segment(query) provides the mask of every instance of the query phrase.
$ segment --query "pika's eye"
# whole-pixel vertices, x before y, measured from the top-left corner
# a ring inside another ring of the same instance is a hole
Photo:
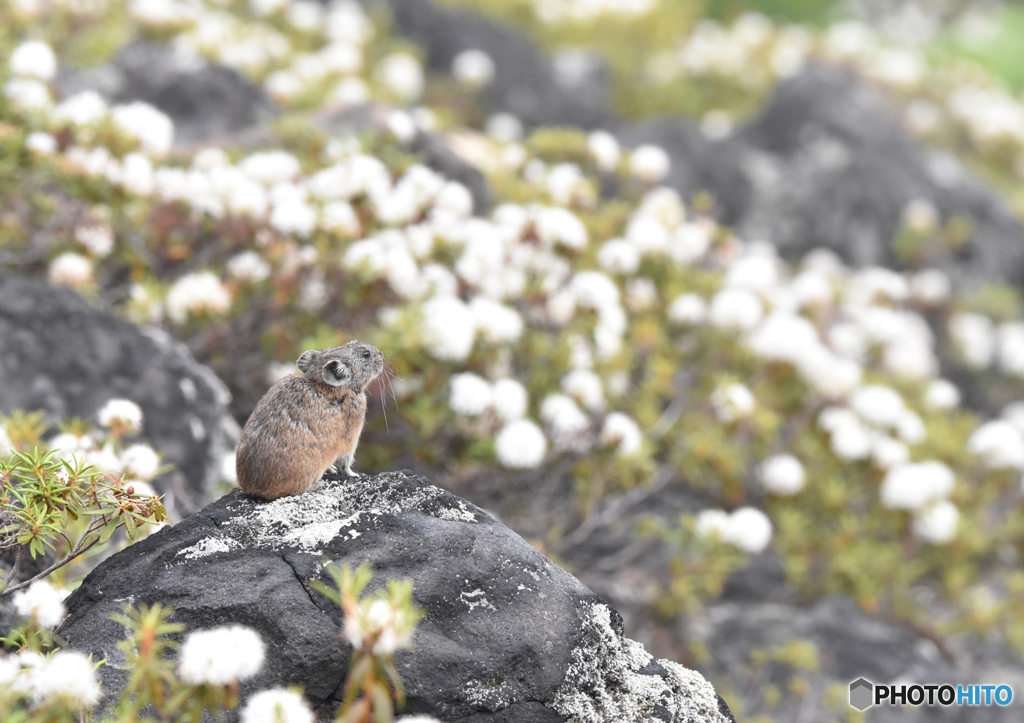
[[[368,350],[364,350],[362,354],[363,358],[368,360],[371,356],[371,352]]]

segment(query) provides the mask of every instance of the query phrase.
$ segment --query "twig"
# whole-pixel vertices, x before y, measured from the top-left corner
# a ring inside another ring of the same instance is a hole
[[[21,558],[24,551],[24,545],[21,549],[15,568],[5,581],[5,587],[0,593],[0,598],[28,586],[58,569],[66,565],[89,550],[99,542],[101,535],[97,534],[86,545],[86,539],[106,522],[101,519],[101,524],[97,526],[92,522],[74,547],[64,558],[45,569],[33,577],[16,585],[7,587],[6,583],[9,583],[13,574],[20,564]]]
[[[647,437],[652,441],[658,441],[668,433],[682,414],[689,400],[689,392],[692,382],[692,375],[686,374],[683,379],[677,395],[654,424],[647,432]]]
[[[25,545],[21,545],[15,563],[10,572],[4,581],[4,590],[0,592],[0,597],[8,592],[8,586],[19,570],[22,563],[25,550]]]
[[[639,485],[628,492],[608,502],[601,511],[592,513],[574,530],[559,541],[555,548],[561,551],[574,547],[586,540],[598,527],[608,524],[619,517],[627,510],[663,489],[674,476],[674,472],[667,464],[658,469],[650,485]]]

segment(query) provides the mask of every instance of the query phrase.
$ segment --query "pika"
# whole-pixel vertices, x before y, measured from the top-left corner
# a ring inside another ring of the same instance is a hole
[[[248,494],[271,500],[284,496],[302,494],[317,484],[328,469],[342,468],[348,477],[356,476],[352,469],[353,458],[364,423],[367,404],[365,389],[384,369],[383,354],[371,345],[353,341],[341,346],[320,351],[308,350],[302,353],[296,363],[303,375],[291,375],[277,382],[260,400],[244,426],[236,453],[236,473],[239,487]]]

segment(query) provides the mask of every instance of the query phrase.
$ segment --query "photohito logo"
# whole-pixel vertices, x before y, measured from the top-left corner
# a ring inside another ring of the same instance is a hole
[[[887,703],[891,705],[911,705],[974,706],[1009,705],[1013,698],[1013,689],[1007,685],[938,685],[934,684],[922,685],[876,685],[862,677],[850,683],[849,698],[850,705],[861,712],[872,706]]]

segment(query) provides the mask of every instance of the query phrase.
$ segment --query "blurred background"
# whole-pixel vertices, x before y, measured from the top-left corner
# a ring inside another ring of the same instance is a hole
[[[1024,516],[1021,505],[1024,458],[1024,5],[964,0],[501,0],[0,0],[0,405],[8,449],[43,444],[152,485],[176,520],[195,511],[233,485],[233,444],[255,403],[303,351],[359,339],[379,346],[395,373],[373,388],[357,469],[412,469],[486,509],[580,578],[622,613],[628,637],[707,676],[741,721],[1009,721],[1014,708],[853,710],[846,701],[849,681],[1007,684],[1024,691]],[[162,456],[143,473],[98,443],[97,412],[112,398],[130,398],[145,412],[140,437]],[[72,587],[95,559],[63,574]]]

